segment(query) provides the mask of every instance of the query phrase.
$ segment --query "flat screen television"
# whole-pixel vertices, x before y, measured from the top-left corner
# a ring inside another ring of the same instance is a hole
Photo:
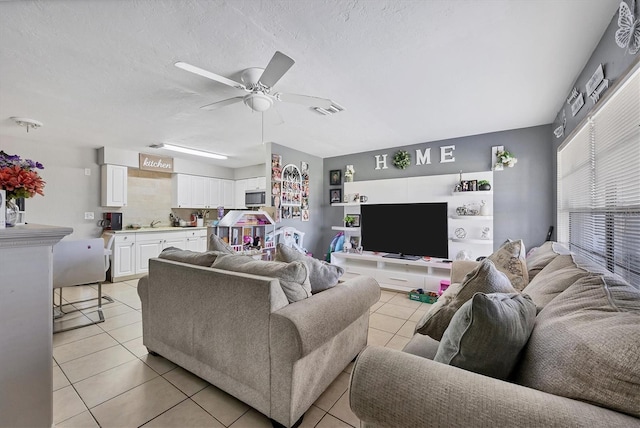
[[[363,249],[369,251],[390,253],[387,257],[411,259],[417,259],[423,256],[428,256],[438,258],[448,258],[448,211],[446,202],[435,202],[433,203],[378,204],[366,204],[361,206],[361,236]]]

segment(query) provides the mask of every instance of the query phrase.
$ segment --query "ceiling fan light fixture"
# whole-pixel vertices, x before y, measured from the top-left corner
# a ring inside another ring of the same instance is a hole
[[[197,156],[225,160],[229,158],[226,156],[211,152],[186,147],[167,143],[163,143],[159,144],[150,146],[155,148],[168,150]]]
[[[39,127],[43,126],[43,123],[37,120],[29,118],[17,117],[11,117],[11,119],[15,121],[17,125],[21,126],[26,128],[28,133],[30,128],[35,129],[39,128]]]
[[[265,94],[259,93],[253,93],[244,97],[244,104],[253,110],[259,112],[263,112],[269,109],[273,104],[273,99]]]

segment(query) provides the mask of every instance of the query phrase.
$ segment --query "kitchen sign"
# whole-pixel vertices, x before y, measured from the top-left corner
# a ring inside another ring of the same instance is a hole
[[[166,172],[170,173],[173,172],[173,157],[168,157],[145,154],[139,153],[139,169],[144,170],[160,172]]]

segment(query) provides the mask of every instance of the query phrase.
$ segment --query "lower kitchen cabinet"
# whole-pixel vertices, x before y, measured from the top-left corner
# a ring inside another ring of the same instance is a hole
[[[116,233],[111,258],[111,274],[110,279],[114,282],[142,276],[148,272],[149,259],[157,257],[165,248],[172,247],[202,252],[207,250],[207,228],[172,230],[170,229],[149,230],[141,232],[132,232]],[[105,232],[105,240],[114,232]]]

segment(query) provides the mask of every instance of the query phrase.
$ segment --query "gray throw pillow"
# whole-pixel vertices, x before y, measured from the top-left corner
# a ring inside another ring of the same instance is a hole
[[[311,296],[311,287],[308,278],[308,273],[306,265],[302,262],[283,263],[281,262],[256,260],[249,256],[224,254],[220,254],[211,267],[218,269],[251,274],[274,278],[277,278],[287,298],[290,303],[305,299]]]
[[[161,252],[158,258],[196,265],[201,266],[210,267],[216,259],[220,252],[216,251],[200,252],[196,252],[188,250],[183,250],[176,247],[168,247]]]
[[[338,283],[338,279],[343,275],[344,271],[342,267],[304,255],[296,250],[281,243],[277,244],[276,261],[288,262],[299,261],[304,262],[308,269],[309,273],[309,280],[313,294],[325,290],[334,286]]]
[[[223,253],[229,254],[233,254],[235,253],[231,247],[223,239],[212,233],[209,239],[209,249],[215,251],[219,251]]]
[[[505,293],[516,293],[508,277],[496,268],[492,261],[487,258],[482,261],[479,266],[467,275],[461,284],[453,284],[442,294],[438,300],[417,324],[415,332],[429,336],[436,340],[441,340],[442,336],[456,311],[477,292],[492,293],[500,292]]]
[[[435,361],[454,366],[498,379],[507,379],[514,367],[521,351],[526,344],[535,324],[536,306],[529,296],[517,293],[510,294],[502,293],[494,293],[490,294],[476,293],[471,300],[467,301],[455,314],[443,336],[434,359]]]

